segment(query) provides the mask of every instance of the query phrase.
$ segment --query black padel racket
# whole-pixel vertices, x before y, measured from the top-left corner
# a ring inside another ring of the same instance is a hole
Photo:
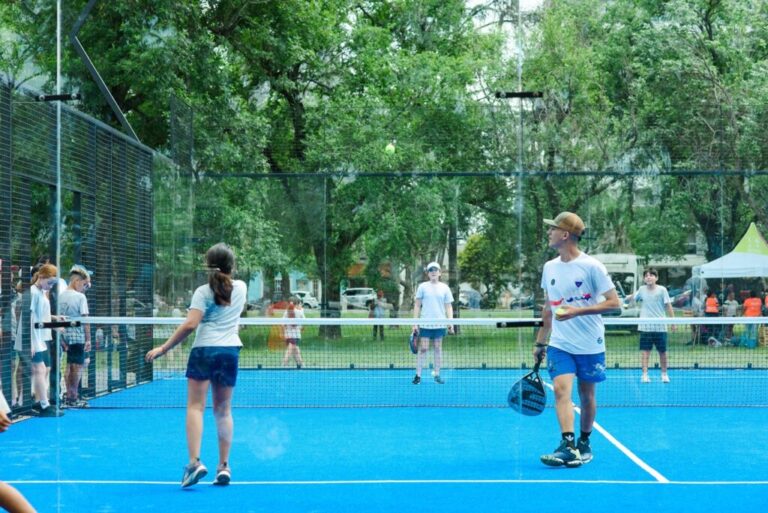
[[[528,416],[536,416],[542,413],[546,405],[546,396],[539,372],[541,361],[540,359],[534,366],[531,372],[524,376],[513,385],[509,392],[507,400],[510,407],[521,414]]]
[[[418,352],[418,335],[415,331],[410,334],[409,341],[409,347],[412,354],[417,354]]]

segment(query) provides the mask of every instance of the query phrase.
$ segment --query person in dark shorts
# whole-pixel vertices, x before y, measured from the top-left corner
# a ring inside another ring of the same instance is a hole
[[[186,427],[189,461],[184,470],[181,485],[187,487],[195,484],[208,473],[200,455],[204,413],[208,387],[212,387],[213,406],[218,435],[219,459],[214,485],[228,485],[231,478],[229,456],[232,442],[233,424],[231,401],[237,378],[239,352],[242,346],[239,334],[239,320],[246,303],[247,289],[245,282],[231,278],[235,269],[235,255],[226,244],[220,243],[211,247],[205,255],[209,273],[208,283],[197,288],[193,295],[186,319],[162,345],[149,351],[146,356],[146,362],[152,362],[186,339],[191,333],[196,331],[196,337],[187,363],[188,393]]]
[[[629,297],[630,304],[635,303],[640,303],[640,318],[655,318],[674,317],[671,299],[666,288],[657,284],[658,272],[655,268],[649,268],[644,273],[643,279],[645,284]],[[649,383],[648,366],[650,353],[655,346],[658,353],[661,371],[661,381],[669,384],[667,349],[667,333],[668,329],[666,324],[643,324],[639,326],[640,336],[639,348],[641,353],[642,383]]]
[[[67,365],[65,381],[66,387],[65,406],[81,408],[87,407],[87,402],[79,398],[79,387],[83,369],[88,353],[91,349],[91,338],[90,327],[87,323],[80,326],[67,328],[61,337],[63,349],[67,352]],[[59,314],[68,319],[75,317],[87,317],[89,314],[88,301],[84,293],[91,287],[91,274],[84,266],[76,265],[71,268],[68,288],[59,294],[58,304],[59,308]]]
[[[448,285],[440,281],[441,269],[440,265],[437,261],[428,263],[425,270],[429,279],[418,286],[416,293],[414,305],[414,318],[444,319],[449,322],[453,317],[453,295]],[[418,347],[416,373],[412,381],[414,385],[420,384],[422,371],[431,341],[433,348],[434,369],[432,373],[435,383],[440,384],[446,383],[440,375],[442,360],[442,342],[447,332],[453,334],[453,325],[442,323],[436,324],[430,323],[426,324],[420,323],[413,326],[413,333],[418,336],[419,342]]]

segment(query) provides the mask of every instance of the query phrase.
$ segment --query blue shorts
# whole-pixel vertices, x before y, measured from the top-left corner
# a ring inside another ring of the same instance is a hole
[[[187,367],[186,377],[200,381],[210,381],[214,384],[231,387],[235,387],[237,376],[240,347],[201,347],[193,348],[190,354]]]
[[[640,332],[639,349],[642,351],[649,351],[655,346],[658,352],[663,353],[667,350],[667,332]]]
[[[579,380],[596,383],[604,381],[606,377],[605,353],[589,354],[585,355],[579,354],[572,354],[554,347],[549,347],[547,351],[547,367],[551,379],[564,374],[575,374]]]
[[[419,333],[418,335],[420,339],[428,339],[433,340],[440,339],[444,338],[447,332],[447,328],[419,328]]]
[[[299,342],[300,339],[294,338],[287,338],[286,341],[287,344],[292,344],[298,346]]]
[[[44,363],[46,367],[50,367],[51,365],[50,353],[48,349],[44,351],[36,351],[34,355],[31,360],[33,364],[38,363]]]

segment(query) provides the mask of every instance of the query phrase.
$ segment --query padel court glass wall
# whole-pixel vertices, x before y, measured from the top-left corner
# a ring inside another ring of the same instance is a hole
[[[29,291],[32,267],[45,260],[59,264],[60,276],[66,280],[72,264],[81,264],[93,272],[92,287],[87,293],[91,315],[151,315],[154,256],[153,230],[152,151],[73,109],[63,106],[58,125],[55,104],[36,101],[37,93],[11,88],[3,82],[0,86],[0,185],[3,197],[0,208],[0,308],[2,319],[0,375],[5,396],[11,399],[18,386],[25,388],[24,405],[32,405],[29,390]],[[98,373],[108,364],[124,371],[129,353],[151,345],[151,338],[140,337],[128,344],[128,334],[108,331],[100,340],[97,353],[112,345],[120,350],[97,356],[84,379],[84,394],[92,396],[126,384],[126,372]],[[133,366],[133,382],[151,379],[151,370]],[[57,163],[57,128],[60,128],[60,175]],[[56,361],[57,344],[52,344],[52,355]],[[58,196],[61,201],[60,213],[56,207]],[[51,294],[54,309],[57,294]]]
[[[579,213],[589,228],[581,247],[591,254],[635,257],[610,268],[621,296],[640,286],[644,265],[658,267],[661,283],[669,288],[678,315],[694,315],[693,298],[709,287],[724,297],[732,290],[739,304],[754,291],[759,295],[767,288],[762,275],[693,280],[693,267],[730,253],[754,223],[759,233],[768,230],[768,177],[761,173],[677,170],[672,165],[644,162],[635,169],[588,172],[560,168],[530,157],[510,171],[495,163],[515,160],[492,156],[468,170],[410,169],[407,161],[393,161],[384,169],[357,169],[340,159],[331,167],[287,174],[217,172],[200,173],[156,155],[153,151],[66,106],[62,108],[60,182],[57,178],[55,106],[4,86],[0,90],[0,234],[2,333],[2,386],[7,397],[12,397],[13,351],[18,336],[24,355],[29,346],[26,316],[31,266],[46,255],[59,262],[64,279],[71,264],[79,263],[94,271],[92,288],[87,292],[92,316],[145,317],[182,317],[195,288],[206,281],[201,257],[211,244],[225,240],[238,255],[238,276],[249,284],[247,317],[282,316],[287,300],[301,290],[316,301],[304,300],[308,317],[368,318],[370,300],[382,293],[388,317],[411,317],[416,286],[425,279],[424,266],[435,259],[443,266],[442,278],[452,288],[459,317],[538,317],[542,301],[539,279],[543,263],[555,255],[547,247],[544,220],[565,209]],[[94,352],[82,394],[90,398],[152,380],[153,369],[143,363],[142,354],[169,333],[164,329],[118,323],[93,330]],[[766,368],[768,352],[762,330],[748,349],[724,347],[723,351],[738,351],[738,358],[682,359],[676,365]],[[363,339],[362,330],[315,326],[312,336],[328,351],[344,351],[345,333]],[[632,368],[638,366],[636,334],[614,339],[611,364]],[[390,367],[390,359],[369,357],[353,362],[343,357],[326,360],[325,368]],[[246,351],[270,351],[269,329],[246,337]],[[679,354],[703,350],[694,330],[690,337],[679,337]],[[244,367],[280,367],[280,358],[245,360]],[[25,405],[31,405],[28,369],[20,366]],[[510,343],[529,343],[532,332],[509,332]],[[520,359],[498,359],[494,367],[520,368]],[[486,339],[505,350],[494,337],[476,336],[478,352]],[[367,347],[370,352],[396,350],[384,345]],[[486,361],[469,358],[462,360],[482,368]],[[514,123],[504,133],[513,141]],[[725,332],[718,332],[718,342],[725,342]],[[60,194],[61,214],[54,207]],[[633,316],[629,307],[620,315]]]

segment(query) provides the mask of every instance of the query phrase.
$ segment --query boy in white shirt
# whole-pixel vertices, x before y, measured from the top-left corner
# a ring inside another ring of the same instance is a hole
[[[674,317],[671,299],[666,288],[657,284],[658,278],[658,270],[649,267],[644,273],[643,277],[645,285],[641,286],[635,293],[628,298],[631,304],[636,302],[640,303],[640,318],[655,318]],[[648,375],[648,365],[650,353],[654,345],[658,351],[661,370],[661,381],[669,384],[667,349],[667,324],[643,324],[638,328],[640,332],[640,340],[639,345],[641,356],[642,376],[641,383],[649,383],[650,379]]]

